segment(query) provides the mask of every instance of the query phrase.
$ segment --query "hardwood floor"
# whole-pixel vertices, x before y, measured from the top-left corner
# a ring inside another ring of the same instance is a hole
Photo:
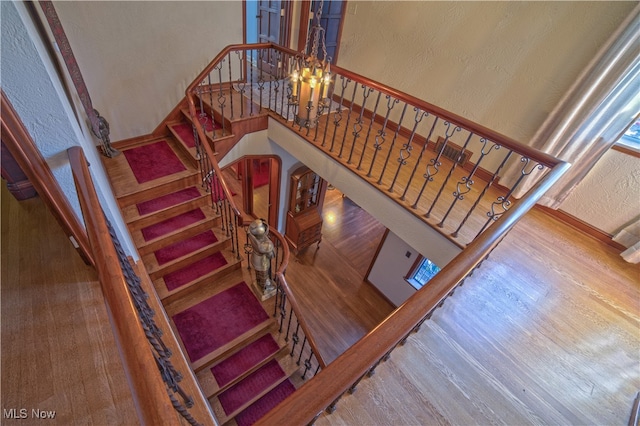
[[[40,198],[18,202],[7,190],[2,180],[2,282],[1,286],[2,372],[2,424],[32,424],[38,420],[34,418],[32,410],[55,411],[55,417],[46,424],[137,424],[137,418],[128,385],[115,344],[102,294],[95,270],[84,263]],[[26,419],[11,419],[8,410],[16,408],[18,417],[25,408]]]
[[[342,398],[335,413],[319,418],[317,425],[393,424],[627,424],[640,382],[640,266],[625,263],[615,250],[562,224],[539,210],[533,210],[514,229],[481,267],[404,345],[393,352],[390,360],[378,367],[373,378],[363,380],[355,393]]]
[[[319,340],[321,353],[329,363],[381,322],[395,308],[373,286],[364,280],[366,272],[384,232],[385,228],[364,211],[336,191],[327,191],[323,216],[323,239],[319,247],[313,245],[300,252],[287,269],[287,281],[298,298],[304,312],[308,312],[307,319],[314,335]],[[343,242],[355,237],[358,241],[346,247]],[[358,252],[358,256],[351,256],[352,252]],[[343,218],[338,213],[346,213]]]

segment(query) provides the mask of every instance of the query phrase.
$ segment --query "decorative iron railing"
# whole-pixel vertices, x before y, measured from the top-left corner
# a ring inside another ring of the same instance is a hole
[[[144,289],[140,279],[129,262],[111,225],[104,215],[98,200],[84,155],[80,147],[71,147],[68,153],[96,268],[112,323],[114,334],[141,424],[181,424],[185,422],[191,425],[214,424],[206,401],[188,368],[186,376],[177,369],[167,339],[171,339],[171,334],[164,336],[163,330],[169,327],[166,321],[160,326],[150,302],[149,293]],[[173,348],[179,348],[178,342],[174,342]],[[185,361],[181,367],[187,367]],[[198,414],[194,418],[194,409]]]
[[[298,125],[293,118],[300,111],[304,116],[306,107],[298,108],[288,81],[289,66],[297,52],[273,44],[230,45],[201,73],[187,90],[189,106],[199,136],[213,144],[237,130],[237,123],[260,114],[266,114],[288,125],[292,130],[372,184],[383,188],[390,198],[403,206],[462,248],[499,219],[511,206],[514,200],[512,194],[525,178],[535,170],[546,170],[557,163],[556,159],[436,106],[336,66],[332,67],[334,78],[332,91],[318,107],[319,118],[315,127]],[[518,178],[507,184],[500,181],[506,167],[519,162]],[[197,117],[220,123],[220,129],[209,131],[202,129]],[[274,64],[267,66],[265,58],[272,58]]]
[[[464,250],[438,273],[430,282],[429,288],[419,290],[377,327],[320,372],[258,422],[262,424],[310,424],[325,410],[332,412],[344,392],[353,392],[363,377],[373,374],[377,366],[389,357],[394,348],[402,344],[486,258],[513,226],[566,171],[569,165],[493,131],[424,101],[336,66],[331,69],[335,76],[332,93],[318,108],[319,119],[315,127],[296,125],[293,119],[298,110],[285,76],[289,73],[288,67],[297,52],[270,43],[228,46],[217,56],[186,90],[190,114],[199,143],[199,152],[205,151],[216,170],[217,164],[213,156],[217,143],[242,128],[238,123],[258,115],[267,115],[289,126],[291,130],[372,184],[384,189],[392,200],[402,205]],[[525,177],[535,170],[546,170],[546,175],[520,200],[512,200],[512,194]],[[497,184],[509,162],[520,163],[519,174],[508,187]],[[205,119],[221,123],[220,129],[205,130],[201,123]],[[282,273],[278,281],[286,283]]]
[[[301,367],[303,380],[307,379],[307,375],[314,376],[327,365],[319,350],[316,341],[313,336],[293,292],[285,279],[285,275],[290,255],[290,250],[284,237],[277,230],[269,230],[269,236],[274,246],[274,251],[270,261],[269,278],[276,283],[276,289],[273,316],[279,323],[278,332],[290,347],[289,356],[295,359],[297,365]],[[253,248],[249,241],[249,231],[248,224],[245,228],[247,235],[247,241],[245,245],[245,252],[247,256],[248,269],[251,269],[251,262],[249,261]]]

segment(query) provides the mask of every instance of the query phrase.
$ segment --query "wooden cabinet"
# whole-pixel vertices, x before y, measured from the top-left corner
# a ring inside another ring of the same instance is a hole
[[[322,206],[327,185],[323,179],[307,167],[303,166],[296,170],[291,176],[291,183],[289,199],[289,210],[287,214],[285,237],[296,253],[314,243],[320,243],[322,235]]]

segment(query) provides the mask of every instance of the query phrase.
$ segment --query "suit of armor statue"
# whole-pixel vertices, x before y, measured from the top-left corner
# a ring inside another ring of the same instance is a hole
[[[266,294],[274,290],[275,288],[270,278],[271,259],[274,253],[274,246],[272,242],[268,237],[268,225],[261,219],[257,219],[249,225],[249,240],[253,249],[251,255],[251,264],[255,271],[257,284],[263,291]]]

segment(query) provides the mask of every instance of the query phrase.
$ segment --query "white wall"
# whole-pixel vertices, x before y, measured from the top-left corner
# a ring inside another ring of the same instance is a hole
[[[415,261],[418,255],[417,251],[410,247],[393,233],[389,232],[383,242],[382,246],[367,278],[369,282],[378,288],[396,307],[401,305],[412,295],[416,292],[416,289],[407,282],[404,277]],[[410,252],[409,258],[405,255]]]
[[[640,158],[614,150],[609,150],[571,194],[561,205],[562,210],[584,221],[613,236],[624,227],[640,219]]]
[[[636,2],[553,2],[511,1],[495,2],[355,1],[358,7],[355,15],[347,14],[343,28],[338,65],[369,77],[449,110],[523,142],[530,138],[582,69],[634,6]]]
[[[95,108],[109,121],[112,141],[148,134],[152,132],[185,95],[186,88],[214,57],[227,45],[243,42],[242,1],[78,1],[55,1],[55,7],[75,55]]]
[[[1,2],[2,58],[1,66],[2,88],[26,127],[81,223],[84,223],[66,151],[71,146],[82,146],[91,165],[90,169],[100,201],[107,216],[114,227],[126,253],[138,260],[137,253],[127,231],[112,193],[97,151],[88,129],[78,124],[55,70],[22,2],[3,2]]]

